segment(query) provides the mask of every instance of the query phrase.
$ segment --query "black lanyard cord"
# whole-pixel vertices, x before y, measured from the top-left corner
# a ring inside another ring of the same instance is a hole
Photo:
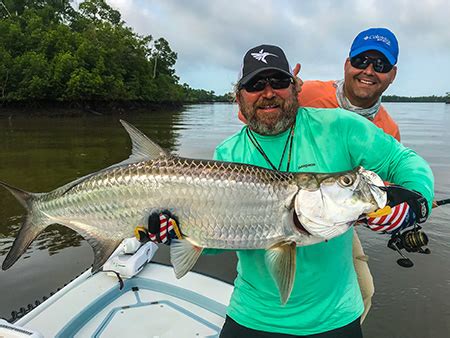
[[[289,149],[287,165],[286,171],[288,172],[290,167],[291,158],[293,142],[294,135],[295,123],[291,128],[290,134],[289,139],[290,137],[290,142]],[[283,154],[282,159],[284,156],[284,151]],[[281,166],[281,161],[280,163],[280,168]],[[286,149],[286,146],[285,147]]]
[[[275,167],[275,166],[266,154],[251,130],[247,127],[246,131],[247,135],[252,143],[259,152],[270,166],[274,170],[280,170],[289,143],[289,149],[287,167],[286,171],[289,171],[293,141],[295,122],[294,123],[290,129],[290,131],[284,147],[283,152],[281,156],[278,168]]]

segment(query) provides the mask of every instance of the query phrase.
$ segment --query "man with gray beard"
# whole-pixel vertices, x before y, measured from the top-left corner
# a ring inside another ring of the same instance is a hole
[[[424,196],[430,210],[433,197],[433,177],[428,164],[415,153],[387,135],[365,118],[339,108],[327,109],[299,107],[297,99],[302,83],[291,74],[289,64],[284,53],[279,47],[271,45],[261,45],[251,49],[245,54],[240,76],[236,88],[236,100],[247,123],[240,131],[223,142],[216,148],[215,159],[250,164],[281,171],[330,173],[350,170],[362,165],[367,169],[376,172],[381,178],[419,192]],[[265,250],[252,250],[238,251],[238,272],[225,323],[220,336],[224,338],[233,337],[362,337],[360,320],[364,307],[353,264],[352,253],[353,228],[345,233],[326,242],[308,246],[296,248],[297,267],[294,286],[288,302],[284,305],[280,304],[276,284],[265,264]],[[294,220],[301,231],[307,232],[299,222],[294,213]]]
[[[289,95],[285,98],[275,96],[267,97],[260,97],[257,101],[241,99],[241,93],[238,89],[236,93],[236,99],[238,103],[240,103],[241,110],[246,117],[249,129],[263,135],[276,135],[286,130],[293,125],[296,117],[299,104],[296,96]],[[278,82],[282,84],[289,81],[289,83],[296,81],[290,79],[276,71],[268,70],[261,75],[266,76],[274,81],[278,80]],[[297,91],[296,86],[292,86],[291,90],[294,94]],[[267,110],[272,110],[274,113],[266,114]],[[265,113],[261,112],[264,107]]]

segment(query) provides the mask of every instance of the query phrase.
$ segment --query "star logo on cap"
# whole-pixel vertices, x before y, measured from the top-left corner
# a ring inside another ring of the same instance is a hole
[[[261,61],[267,64],[267,62],[265,58],[268,56],[272,56],[279,57],[276,55],[268,52],[264,52],[264,50],[262,49],[257,53],[251,53],[252,57],[259,61]]]

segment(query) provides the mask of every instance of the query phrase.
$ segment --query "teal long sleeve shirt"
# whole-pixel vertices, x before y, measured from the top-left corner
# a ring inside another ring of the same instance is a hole
[[[344,234],[326,242],[304,247],[297,247],[297,265],[294,288],[287,304],[281,306],[278,290],[264,262],[264,250],[249,250],[237,252],[238,257],[237,276],[234,289],[228,309],[228,315],[241,325],[258,330],[298,335],[306,335],[324,332],[347,325],[363,313],[363,304],[353,265],[352,254],[352,241],[353,233],[350,229]],[[293,172],[336,172],[350,170],[358,166],[376,172],[383,180],[398,184],[421,193],[431,205],[433,198],[434,184],[431,170],[427,163],[413,151],[405,147],[367,120],[353,113],[340,109],[328,109],[300,108],[297,115],[289,168]],[[218,160],[251,164],[269,168],[270,166],[248,137],[244,127],[241,131],[221,143],[216,149],[214,157]],[[281,159],[281,171],[286,170],[288,154],[281,158],[290,131],[274,136],[264,136],[253,134],[272,163],[278,165]]]

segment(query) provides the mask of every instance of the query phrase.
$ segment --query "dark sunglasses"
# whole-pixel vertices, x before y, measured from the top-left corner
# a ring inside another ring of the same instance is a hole
[[[374,58],[367,56],[363,54],[361,54],[351,58],[350,59],[351,66],[358,69],[366,69],[371,63],[373,66],[373,70],[374,68],[375,72],[382,73],[387,73],[392,70],[393,66],[386,58],[382,57]]]
[[[250,81],[245,84],[240,84],[239,89],[244,88],[248,92],[256,92],[264,90],[268,83],[274,90],[281,89],[285,89],[289,87],[293,82],[292,78],[288,77],[270,77],[266,78],[258,78]]]

